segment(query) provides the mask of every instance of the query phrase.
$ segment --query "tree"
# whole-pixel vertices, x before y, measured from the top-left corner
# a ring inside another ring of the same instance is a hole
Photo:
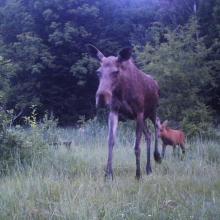
[[[82,115],[87,119],[93,117],[95,113],[95,103],[94,99],[98,81],[94,73],[98,64],[87,55],[87,44],[91,43],[98,47],[106,55],[117,55],[117,51],[125,46],[138,45],[142,46],[148,43],[155,51],[164,48],[164,59],[161,54],[158,58],[167,61],[165,50],[173,56],[176,51],[179,57],[176,64],[174,57],[169,67],[173,65],[178,71],[185,73],[188,69],[199,72],[201,68],[196,69],[195,64],[190,64],[186,58],[179,55],[182,49],[182,54],[194,56],[196,44],[196,51],[200,47],[205,49],[204,54],[205,58],[199,58],[207,65],[213,80],[207,79],[208,84],[195,93],[201,98],[205,96],[205,104],[218,111],[219,107],[219,48],[219,11],[220,5],[219,0],[186,0],[182,1],[174,0],[141,0],[137,1],[127,0],[98,1],[86,0],[5,0],[0,2],[0,55],[6,63],[10,59],[10,65],[1,66],[1,76],[0,88],[2,100],[6,109],[14,109],[17,114],[23,109],[26,116],[31,113],[30,106],[37,105],[38,118],[42,118],[45,112],[52,113],[59,119],[60,124],[74,124]],[[187,25],[192,15],[196,17],[196,21],[199,25],[194,36],[189,36],[187,30],[179,26]],[[184,43],[176,38],[180,37],[180,33],[187,39],[192,39],[192,43]],[[187,44],[193,47],[192,51],[183,49]],[[180,59],[184,59],[187,65],[181,64]],[[184,44],[182,48],[178,48],[178,44]],[[195,56],[202,55],[201,50]],[[174,33],[179,36],[174,39]],[[163,82],[172,84],[174,80],[170,82]]]
[[[210,75],[212,67],[207,60],[209,54],[209,50],[205,45],[202,38],[197,39],[196,34],[198,30],[198,25],[193,18],[188,25],[180,26],[176,30],[164,29],[165,34],[163,35],[164,41],[161,43],[158,39],[162,33],[155,33],[155,37],[154,44],[146,43],[145,47],[137,47],[136,51],[139,64],[146,72],[151,72],[159,82],[161,90],[161,102],[159,112],[160,116],[164,119],[179,121],[188,133],[193,134],[199,132],[203,132],[207,130],[211,121],[211,113],[209,109],[205,104],[207,98],[207,94],[204,90],[213,80],[211,74]],[[195,127],[190,127],[192,118]]]

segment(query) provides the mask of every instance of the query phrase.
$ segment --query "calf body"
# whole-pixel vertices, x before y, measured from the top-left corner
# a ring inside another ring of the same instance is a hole
[[[180,130],[176,130],[172,129],[167,126],[167,121],[165,121],[161,126],[159,122],[159,135],[161,139],[163,144],[162,147],[162,157],[166,156],[165,155],[166,146],[169,145],[173,146],[173,150],[175,153],[176,146],[180,146],[181,150],[182,148],[182,153],[185,154],[185,136],[184,132]]]
[[[155,129],[155,142],[154,157],[156,161],[160,162],[161,160],[158,148],[158,133],[156,123],[156,110],[158,106],[159,92],[159,88],[157,83],[151,76],[144,73],[137,68],[130,57],[131,57],[131,49],[127,48],[120,51],[118,57],[113,56],[105,57],[99,50],[92,46],[100,61],[100,67],[97,71],[99,78],[99,86],[96,95],[96,107],[104,106],[108,106],[110,110],[108,123],[109,127],[108,144],[108,160],[106,170],[106,176],[113,176],[112,162],[113,154],[113,148],[115,141],[117,126],[120,116],[136,120],[136,137],[134,150],[136,158],[136,177],[139,179],[141,175],[140,164],[140,141],[143,133],[145,137],[147,145],[147,161],[146,170],[147,174],[152,173],[150,158],[150,153],[151,135],[148,129],[145,119],[148,118],[153,122]]]

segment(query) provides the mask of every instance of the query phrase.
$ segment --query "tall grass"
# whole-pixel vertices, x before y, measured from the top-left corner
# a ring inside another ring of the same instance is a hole
[[[128,126],[120,125],[121,130],[118,136],[117,144],[114,150],[114,157],[113,162],[115,178],[113,181],[104,181],[104,168],[106,163],[107,149],[107,128],[95,123],[91,123],[79,129],[57,129],[53,131],[58,138],[59,142],[58,148],[51,143],[45,156],[40,161],[37,157],[32,159],[32,163],[27,168],[18,167],[9,175],[1,176],[0,183],[0,219],[99,219],[156,219],[219,219],[220,215],[220,151],[219,142],[198,138],[188,143],[188,148],[186,156],[183,160],[173,157],[171,149],[167,148],[167,155],[161,165],[155,164],[152,157],[153,174],[149,176],[145,175],[146,153],[146,147],[143,141],[141,145],[142,178],[139,182],[135,180],[135,158],[133,148],[134,137],[132,125]],[[66,140],[73,142],[69,151],[62,142]]]

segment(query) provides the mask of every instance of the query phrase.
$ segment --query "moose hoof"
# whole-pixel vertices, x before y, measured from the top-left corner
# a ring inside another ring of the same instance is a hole
[[[135,179],[139,181],[141,179],[141,175],[139,176],[137,176],[136,174]]]
[[[146,167],[146,174],[149,175],[153,172],[152,171],[151,167]]]
[[[141,178],[141,173],[142,172],[138,171],[137,170],[135,178],[136,180],[140,180]]]
[[[112,171],[110,172],[111,171],[106,171],[105,174],[104,178],[105,176],[105,180],[109,180],[109,179],[113,180],[113,172]]]
[[[162,161],[162,159],[159,152],[154,152],[154,158],[157,163],[161,163]]]

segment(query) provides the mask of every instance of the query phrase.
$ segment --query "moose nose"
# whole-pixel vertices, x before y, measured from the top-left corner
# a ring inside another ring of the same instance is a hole
[[[100,91],[102,92],[97,92],[96,97],[96,107],[99,108],[103,108],[109,106],[111,101],[111,95],[110,93],[105,91]]]

